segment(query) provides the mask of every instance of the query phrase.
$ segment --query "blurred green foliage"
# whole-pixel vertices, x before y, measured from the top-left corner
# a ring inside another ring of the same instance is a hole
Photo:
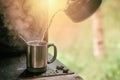
[[[101,6],[101,8],[103,16],[103,22],[104,38],[106,56],[104,57],[100,60],[98,60],[94,57],[93,52],[93,44],[92,39],[93,35],[92,30],[92,19],[90,18],[78,24],[75,24],[76,27],[74,27],[80,30],[81,31],[77,34],[80,34],[80,36],[76,36],[74,40],[73,38],[71,41],[71,43],[68,48],[62,49],[60,49],[58,44],[57,41],[53,40],[58,47],[58,59],[62,62],[72,70],[79,74],[80,75],[85,79],[83,80],[120,80],[120,60],[120,36],[120,4],[119,6],[120,0],[103,0],[103,2]],[[80,26],[82,27],[79,27]]]

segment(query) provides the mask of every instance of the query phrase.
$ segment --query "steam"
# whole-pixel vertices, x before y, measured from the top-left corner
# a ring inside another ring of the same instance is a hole
[[[26,42],[34,40],[41,40],[39,41],[43,40],[44,34],[48,26],[48,22],[47,5],[46,0],[0,0],[0,14],[1,12],[4,16],[4,20],[5,26],[7,26],[9,30],[14,31],[17,33],[15,34],[22,35],[22,37]]]

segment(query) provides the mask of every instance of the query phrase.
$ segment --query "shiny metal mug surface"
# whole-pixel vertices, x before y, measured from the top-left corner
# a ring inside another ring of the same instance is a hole
[[[30,72],[37,72],[41,73],[46,71],[47,69],[47,62],[49,64],[55,61],[57,56],[57,49],[55,45],[53,44],[47,44],[47,42],[43,41],[44,42],[36,41],[30,41],[26,44],[28,44],[28,48],[27,59],[27,70]],[[53,47],[54,49],[54,54],[53,58],[49,61],[48,60],[48,49],[49,47]]]

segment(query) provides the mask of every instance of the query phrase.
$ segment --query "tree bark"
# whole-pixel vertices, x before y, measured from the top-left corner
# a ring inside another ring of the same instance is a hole
[[[102,21],[102,11],[99,9],[93,16],[93,45],[94,49],[93,52],[94,50],[94,55],[97,59],[101,58],[105,55],[104,48],[104,41],[103,34],[103,30],[102,26],[103,28]]]

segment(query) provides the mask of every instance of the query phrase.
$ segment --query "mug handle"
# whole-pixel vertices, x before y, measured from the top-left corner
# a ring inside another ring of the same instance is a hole
[[[55,45],[53,44],[48,44],[48,48],[51,47],[55,48],[54,49],[54,54],[53,58],[49,61],[48,60],[48,64],[52,63],[56,60],[57,54],[57,49]]]

